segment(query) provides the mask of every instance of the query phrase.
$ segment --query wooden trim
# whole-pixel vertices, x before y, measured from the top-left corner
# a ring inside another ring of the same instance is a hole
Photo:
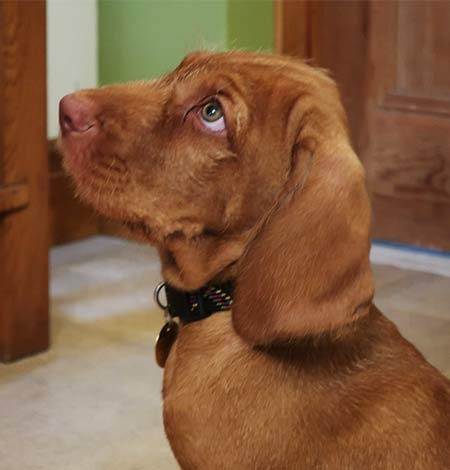
[[[275,0],[274,9],[275,7],[275,51],[280,54],[284,54],[297,57],[308,58],[311,56],[311,31],[310,27],[311,5],[311,0]]]
[[[367,144],[367,99],[371,73],[369,59],[369,41],[370,31],[369,12],[370,4],[366,1],[349,1],[341,2],[330,0],[326,1],[302,0],[276,0],[275,23],[277,52],[308,59],[311,64],[330,70],[339,87],[342,99],[348,115],[352,141],[359,156],[364,161]],[[348,59],[348,50],[352,51],[351,60]]]
[[[46,7],[44,0],[28,1],[12,0],[0,4],[0,185],[9,188],[9,204],[13,198],[19,206],[28,201],[25,209],[0,213],[0,361],[9,361],[47,349],[49,342],[48,263],[48,180],[46,126]],[[25,181],[26,187],[18,188],[11,190],[10,186]]]
[[[450,251],[449,224],[444,222],[450,219],[450,205],[437,201],[433,202],[427,201],[403,199],[395,198],[378,194],[372,194],[372,204],[374,213],[373,238],[380,240],[390,241],[442,250]],[[440,223],[436,223],[436,214],[441,215]]]
[[[27,184],[17,184],[4,187],[0,187],[0,214],[4,212],[21,209],[29,204],[29,188]]]
[[[283,4],[281,0],[275,0],[274,3],[274,52],[281,54],[283,49],[283,12],[282,10]]]
[[[435,99],[427,97],[405,95],[398,93],[389,93],[384,98],[380,106],[386,109],[396,110],[416,113],[450,117],[450,101],[440,99]]]

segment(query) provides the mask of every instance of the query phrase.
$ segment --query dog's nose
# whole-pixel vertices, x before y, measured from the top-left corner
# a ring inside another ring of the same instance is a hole
[[[60,100],[59,107],[59,121],[62,133],[65,134],[71,132],[83,133],[92,128],[96,123],[94,107],[93,103],[87,98],[78,96],[75,94],[70,94],[65,96]]]

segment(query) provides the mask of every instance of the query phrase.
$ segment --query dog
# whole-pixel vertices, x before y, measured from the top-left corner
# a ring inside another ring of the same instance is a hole
[[[74,178],[80,196],[102,213],[125,223],[137,236],[158,247],[164,280],[176,292],[198,292],[206,286],[233,283],[233,307],[195,320],[181,320],[178,333],[167,347],[162,399],[165,430],[181,469],[209,470],[292,469],[319,470],[450,470],[450,382],[425,360],[373,303],[374,284],[369,262],[371,209],[362,166],[351,147],[345,116],[336,85],[326,73],[288,57],[243,52],[189,54],[174,71],[158,79],[81,91],[63,98],[60,105],[61,146],[66,169]]]

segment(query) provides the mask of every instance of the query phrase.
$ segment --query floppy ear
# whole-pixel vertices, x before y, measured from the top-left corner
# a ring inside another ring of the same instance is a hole
[[[332,330],[355,320],[369,311],[374,288],[369,259],[370,208],[362,166],[347,141],[343,136],[339,141],[317,144],[314,150],[299,150],[297,169],[291,177],[298,181],[289,181],[287,186],[292,193],[280,198],[280,204],[269,217],[241,260],[241,267],[236,280],[234,304],[232,314],[235,329],[240,336],[253,345],[262,345]],[[296,188],[299,178],[306,178],[303,187]],[[310,167],[307,175],[303,174],[306,168],[305,161],[310,161]]]

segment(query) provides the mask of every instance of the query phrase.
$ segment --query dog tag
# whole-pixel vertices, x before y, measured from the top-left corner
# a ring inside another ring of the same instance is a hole
[[[155,349],[155,358],[158,365],[162,368],[164,368],[171,349],[177,337],[178,331],[178,324],[173,321],[168,321],[162,328],[156,340]]]

